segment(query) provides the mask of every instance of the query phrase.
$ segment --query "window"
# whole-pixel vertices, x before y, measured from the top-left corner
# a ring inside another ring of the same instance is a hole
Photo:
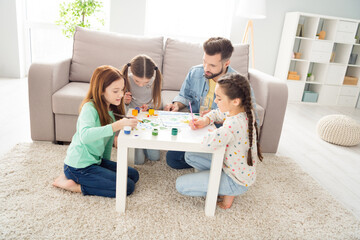
[[[26,15],[25,23],[26,22],[25,29],[29,48],[26,54],[30,55],[30,62],[47,61],[54,61],[69,58],[72,56],[72,49],[73,39],[66,38],[62,33],[61,27],[55,24],[55,22],[59,17],[59,5],[63,2],[69,2],[72,0],[26,0],[26,5],[25,9]],[[100,13],[105,20],[105,26],[97,25],[93,24],[94,28],[104,30],[109,30],[109,24],[110,0],[102,0],[103,4],[103,13]]]
[[[230,38],[231,25],[235,4],[234,0],[221,1],[219,0],[183,0],[179,1],[159,0],[147,0],[145,28],[145,35],[151,36],[154,35],[158,35],[193,41],[203,41],[211,37],[218,36]]]

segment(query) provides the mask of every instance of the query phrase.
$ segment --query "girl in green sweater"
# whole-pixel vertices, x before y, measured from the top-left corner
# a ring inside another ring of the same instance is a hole
[[[90,88],[86,96],[81,105],[75,133],[71,143],[67,151],[67,155],[64,162],[64,173],[55,180],[53,185],[73,192],[78,192],[84,195],[94,195],[108,197],[115,197],[116,193],[116,162],[110,161],[112,146],[115,132],[120,130],[127,126],[135,127],[138,122],[136,119],[120,119],[114,117],[114,112],[124,116],[125,112],[123,99],[124,93],[129,85],[128,81],[124,78],[119,70],[111,66],[99,66],[93,73],[90,83]],[[129,167],[128,170],[127,193],[129,195],[135,190],[135,184],[139,178],[139,172],[133,168]]]

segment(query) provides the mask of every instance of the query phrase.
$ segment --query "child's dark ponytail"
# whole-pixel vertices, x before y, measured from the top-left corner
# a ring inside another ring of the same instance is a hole
[[[232,100],[238,98],[240,98],[245,111],[247,115],[248,123],[248,133],[249,147],[247,159],[247,163],[249,166],[253,166],[252,154],[253,142],[253,134],[254,128],[256,132],[257,148],[257,154],[260,161],[262,161],[263,157],[260,149],[259,140],[259,135],[256,120],[253,125],[254,119],[254,112],[252,104],[250,84],[246,77],[236,73],[227,74],[220,78],[217,83],[221,86],[225,94]]]
[[[162,75],[160,71],[156,65],[154,69],[155,71],[155,77],[153,85],[153,94],[154,108],[159,109],[161,108],[161,97],[162,79]]]

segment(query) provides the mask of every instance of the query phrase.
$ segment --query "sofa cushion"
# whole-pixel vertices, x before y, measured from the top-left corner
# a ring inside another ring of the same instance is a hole
[[[93,71],[99,66],[104,65],[111,65],[120,69],[134,57],[139,54],[146,54],[152,58],[160,69],[162,68],[163,50],[163,37],[139,37],[108,32],[95,31],[79,27],[77,27],[74,36],[73,53],[70,71],[70,81],[90,82]]]
[[[53,112],[56,114],[74,115],[78,115],[79,113],[79,108],[82,101],[85,97],[89,89],[90,84],[88,83],[74,82],[70,82],[70,83],[66,85],[55,93],[53,94],[52,99],[52,104]]]
[[[183,82],[190,68],[203,62],[203,50],[202,43],[193,43],[176,40],[169,38],[166,42],[165,47],[163,69],[163,79],[164,77],[163,86],[163,90],[180,90]],[[241,74],[248,76],[249,48],[249,44],[234,44],[234,51],[231,58],[230,66],[234,69]]]

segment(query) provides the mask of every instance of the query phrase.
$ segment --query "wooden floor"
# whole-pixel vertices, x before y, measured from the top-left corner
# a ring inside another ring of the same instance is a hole
[[[277,154],[281,156],[286,156],[291,158],[296,161],[303,170],[311,175],[322,187],[330,192],[333,196],[356,216],[360,221],[360,145],[353,147],[342,147],[330,144],[321,140],[316,133],[316,124],[321,117],[331,114],[344,114],[350,116],[360,122],[360,109],[350,108],[320,106],[311,104],[293,104],[288,104],[281,138]],[[0,106],[2,111],[0,115],[0,156],[7,152],[16,144],[22,142],[31,142],[29,112],[28,104],[27,79],[0,79]]]
[[[356,108],[330,107],[311,104],[296,103],[289,103],[287,109],[282,134],[277,154],[281,156],[286,156],[291,158],[299,164],[305,172],[309,173],[318,183],[328,191],[360,220],[360,144],[354,147],[343,147],[331,144],[324,141],[319,138],[316,131],[316,123],[323,117],[330,114],[342,114],[350,116],[355,119],[360,123],[360,109]]]

